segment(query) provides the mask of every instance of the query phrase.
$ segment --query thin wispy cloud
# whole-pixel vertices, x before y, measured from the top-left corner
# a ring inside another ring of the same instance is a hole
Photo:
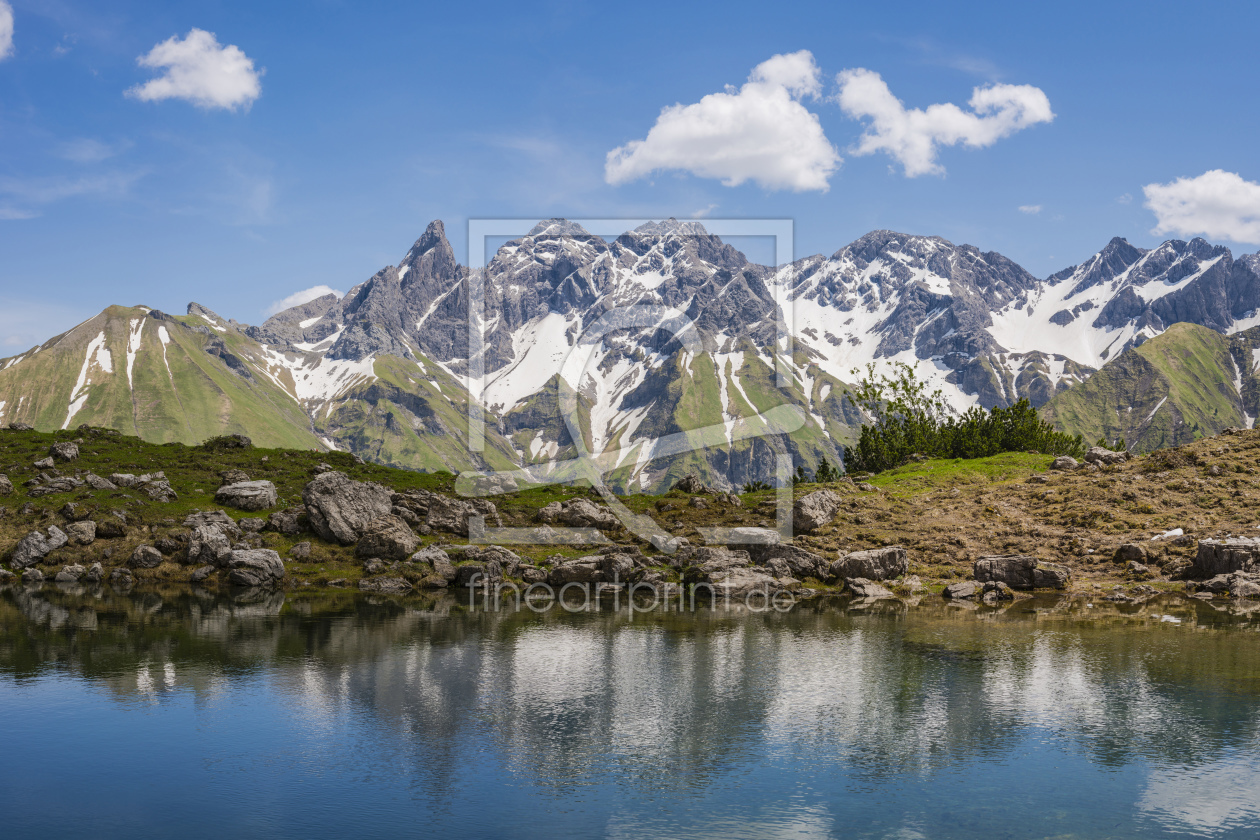
[[[248,108],[261,96],[261,76],[264,71],[256,69],[253,61],[238,47],[233,45],[221,46],[213,33],[195,28],[182,40],[175,36],[157,45],[147,54],[137,59],[140,66],[165,71],[160,76],[128,90],[126,95],[143,101],[184,100],[204,109],[235,110],[240,107]]]
[[[312,301],[329,294],[333,294],[340,298],[344,297],[344,292],[334,289],[327,285],[319,285],[294,293],[280,300],[273,302],[263,313],[269,317],[292,308]]]
[[[1144,187],[1145,206],[1155,214],[1158,223],[1151,233],[1158,235],[1174,234],[1184,236],[1201,235],[1226,239],[1243,243],[1260,243],[1260,183],[1247,181],[1238,174],[1217,169],[1192,178],[1182,177],[1166,184],[1153,183]]]
[[[818,97],[821,92],[820,72],[809,51],[777,55],[755,67],[744,86],[705,96],[698,103],[665,107],[644,140],[634,140],[607,153],[604,176],[609,184],[622,184],[663,171],[680,171],[718,180],[731,187],[751,181],[769,190],[828,191],[828,180],[843,160],[826,137],[818,119],[800,101],[806,97]]]
[[[851,151],[854,155],[888,154],[901,164],[907,178],[928,174],[944,174],[945,170],[936,160],[939,147],[961,144],[975,148],[983,148],[1034,124],[1053,121],[1054,116],[1048,98],[1043,91],[1033,86],[1000,84],[974,88],[967,111],[952,103],[935,104],[923,109],[909,109],[893,95],[879,73],[862,68],[841,72],[836,78],[840,88],[837,100],[847,116],[868,122],[863,135]]]
[[[57,150],[57,156],[74,163],[87,164],[99,163],[119,154],[131,145],[129,142],[107,143],[89,138],[77,138],[72,140],[61,143]]]
[[[138,172],[117,172],[82,177],[54,176],[21,178],[15,177],[0,177],[0,195],[7,196],[20,203],[44,205],[72,197],[89,195],[100,196],[119,196],[125,194],[143,174]]]
[[[12,55],[13,51],[14,27],[15,27],[13,10],[7,0],[0,0],[0,61]]]
[[[1028,215],[1035,215],[1040,213],[1043,209],[1042,205],[1022,205],[1018,207],[1019,212]]]

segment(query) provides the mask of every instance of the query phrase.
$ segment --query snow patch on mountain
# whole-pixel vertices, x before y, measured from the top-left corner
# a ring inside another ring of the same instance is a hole
[[[113,373],[112,355],[105,345],[107,333],[103,330],[90,341],[87,347],[84,361],[74,388],[71,393],[67,417],[61,429],[68,429],[75,415],[82,409],[90,393],[89,387],[92,383],[91,375],[93,368],[105,373]]]
[[[129,326],[126,365],[126,370],[129,387],[134,391],[133,370],[135,361],[140,348],[142,335],[146,318],[132,319]]]

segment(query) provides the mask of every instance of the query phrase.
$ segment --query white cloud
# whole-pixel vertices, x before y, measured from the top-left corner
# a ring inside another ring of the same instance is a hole
[[[1054,115],[1044,92],[1034,86],[998,84],[975,88],[969,103],[970,113],[951,103],[932,105],[925,109],[908,109],[894,96],[878,73],[858,67],[841,73],[836,77],[840,87],[838,102],[846,114],[855,119],[869,118],[870,122],[853,151],[858,156],[886,152],[901,163],[907,177],[945,173],[936,160],[938,146],[951,146],[959,143],[978,148],[993,145],[996,141],[1034,124],[1053,121]]]
[[[231,110],[243,105],[246,109],[261,95],[261,70],[255,70],[254,63],[236,45],[220,46],[214,34],[194,27],[182,41],[175,36],[155,46],[148,54],[137,59],[140,66],[166,70],[163,75],[128,90],[126,95],[146,101],[159,101],[167,99],[183,99],[203,108],[221,108]]]
[[[1179,178],[1167,184],[1150,184],[1143,188],[1146,199],[1145,206],[1155,214],[1158,223],[1151,233],[1158,235],[1170,233],[1185,235],[1202,235],[1245,243],[1260,243],[1260,183],[1246,181],[1238,174],[1215,169],[1193,178]]]
[[[737,186],[750,180],[767,189],[813,190],[828,191],[828,180],[843,160],[827,139],[817,117],[799,102],[805,96],[817,97],[821,91],[819,70],[810,51],[775,56],[757,66],[742,87],[708,95],[692,105],[677,104],[664,108],[645,140],[632,141],[607,153],[604,179],[610,184],[622,184],[662,170],[682,170],[700,177],[718,179],[726,186]]]
[[[6,0],[0,0],[0,61],[8,57],[13,53],[14,17],[12,7]]]
[[[285,298],[274,302],[265,311],[266,315],[271,316],[289,309],[309,302],[329,294],[337,295],[340,299],[345,293],[325,285],[319,285],[292,294]]]
[[[1117,203],[1124,205],[1131,204],[1133,200],[1133,196],[1129,193],[1126,192],[1116,198]]]
[[[1018,207],[1019,212],[1029,215],[1035,215],[1040,213],[1043,208],[1041,205],[1022,205]]]

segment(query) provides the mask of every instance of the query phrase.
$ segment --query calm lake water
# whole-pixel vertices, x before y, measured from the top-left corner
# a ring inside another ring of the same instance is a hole
[[[283,595],[230,597],[181,590],[126,594],[45,587],[0,589],[0,809],[3,837],[221,837],[1034,838],[1260,837],[1260,619],[1177,597],[1125,607],[1064,600],[1022,602],[1004,611],[959,609],[931,597],[916,607],[888,601],[855,609],[840,601],[799,605],[789,612],[614,613],[490,612],[447,601],[371,598],[348,592],[306,599]]]

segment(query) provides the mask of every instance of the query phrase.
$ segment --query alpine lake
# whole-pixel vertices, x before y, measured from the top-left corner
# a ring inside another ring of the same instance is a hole
[[[7,838],[83,837],[860,838],[1256,838],[1260,833],[1260,615],[1241,602],[1212,603],[1166,593],[1139,603],[1112,604],[1079,596],[1039,596],[996,607],[943,601],[819,599],[781,608],[720,603],[634,609],[607,601],[533,608],[472,598],[393,597],[346,591],[213,593],[185,586],[127,591],[50,583],[0,587],[0,834]]]

